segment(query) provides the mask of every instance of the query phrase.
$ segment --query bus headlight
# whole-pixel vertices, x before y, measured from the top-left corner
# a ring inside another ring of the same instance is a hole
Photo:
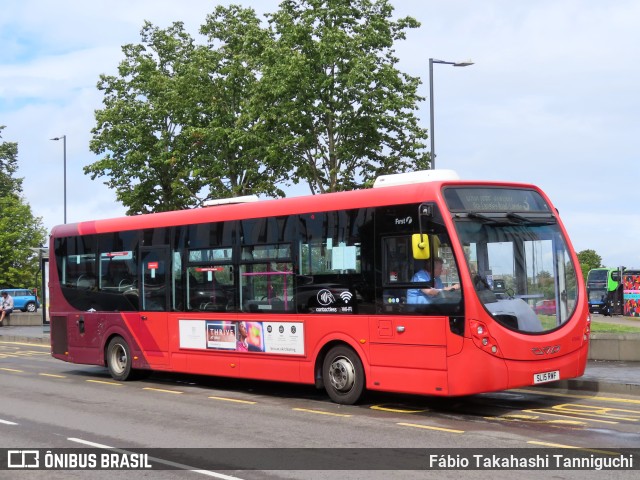
[[[488,328],[484,323],[477,320],[470,320],[470,330],[475,345],[479,348],[490,354],[497,355],[498,353],[497,341],[491,335]]]

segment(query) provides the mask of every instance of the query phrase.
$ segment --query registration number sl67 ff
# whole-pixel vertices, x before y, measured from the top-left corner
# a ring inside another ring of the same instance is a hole
[[[560,375],[559,371],[551,371],[549,372],[537,373],[533,375],[534,384],[544,383],[549,382],[555,381],[560,379]]]

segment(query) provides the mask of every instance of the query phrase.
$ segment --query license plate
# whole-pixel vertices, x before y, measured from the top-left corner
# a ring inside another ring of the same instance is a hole
[[[553,371],[549,372],[546,372],[534,374],[533,379],[535,384],[544,383],[558,380],[560,379],[560,375],[559,371]]]

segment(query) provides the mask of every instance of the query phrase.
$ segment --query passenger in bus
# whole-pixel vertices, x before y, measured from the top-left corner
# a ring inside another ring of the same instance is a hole
[[[432,303],[444,292],[459,290],[460,286],[456,284],[446,287],[445,288],[440,277],[443,267],[443,260],[438,257],[434,259],[434,277],[433,287],[418,289],[409,289],[407,292],[407,304],[427,304]],[[431,274],[428,270],[430,263],[429,261],[425,261],[423,268],[414,274],[412,278],[412,282],[426,283],[432,280]]]

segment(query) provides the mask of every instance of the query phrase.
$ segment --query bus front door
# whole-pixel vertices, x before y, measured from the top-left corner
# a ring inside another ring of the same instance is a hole
[[[168,364],[168,318],[170,269],[169,252],[169,246],[159,247],[141,247],[141,254],[142,279],[140,291],[140,309],[136,336],[145,357],[150,366],[160,366]]]
[[[381,315],[371,318],[371,325],[370,357],[373,388],[377,385],[383,389],[423,394],[443,394],[447,388],[446,329],[448,318],[443,316],[409,316],[399,315],[387,316]]]

